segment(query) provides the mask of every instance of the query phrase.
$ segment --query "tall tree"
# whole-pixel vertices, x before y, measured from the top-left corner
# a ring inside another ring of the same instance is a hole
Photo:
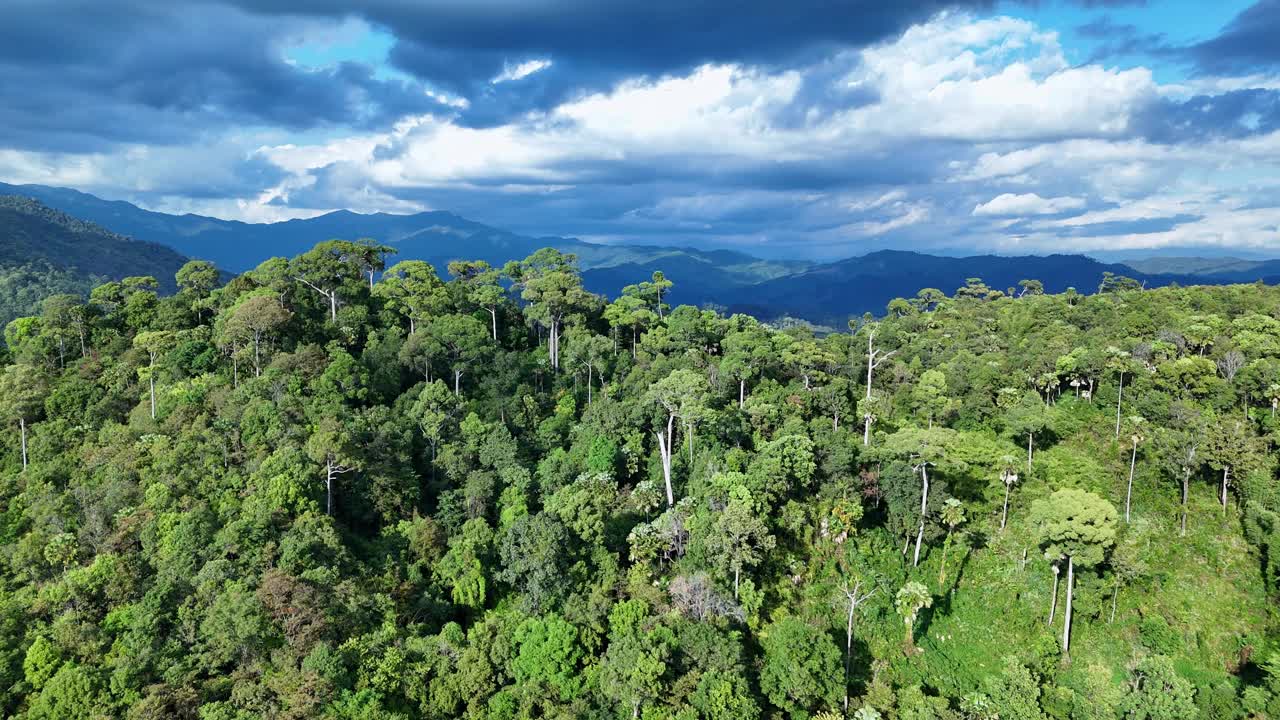
[[[501,273],[484,261],[455,261],[448,264],[448,271],[463,286],[466,300],[487,311],[491,317],[491,329],[493,342],[498,340],[498,327],[497,320],[498,310],[506,294],[500,282]]]
[[[692,426],[704,412],[708,389],[707,382],[701,374],[688,369],[679,369],[673,371],[666,377],[651,386],[646,396],[649,402],[657,404],[666,412],[665,430],[658,429],[654,431],[659,447],[663,469],[667,501],[669,507],[675,504],[672,476],[672,458],[675,420],[680,419],[686,426],[686,432],[690,432]]]
[[[1062,642],[1064,656],[1069,657],[1075,567],[1090,568],[1101,564],[1116,540],[1116,511],[1110,503],[1092,493],[1075,489],[1061,489],[1046,498],[1033,503],[1031,516],[1047,558],[1053,563],[1065,559],[1067,566],[1067,581]]]
[[[445,286],[430,263],[419,260],[400,261],[387,270],[372,291],[377,296],[383,298],[389,308],[408,321],[410,335],[417,331],[417,324],[443,312],[447,308],[448,298]]]
[[[585,308],[595,300],[594,296],[583,288],[577,267],[577,257],[551,248],[543,248],[524,260],[507,264],[504,271],[521,291],[522,298],[530,303],[529,315],[548,329],[548,350],[552,368],[558,372],[560,366],[560,338],[566,317]]]
[[[141,332],[134,336],[134,346],[140,348],[148,354],[149,362],[148,366],[140,371],[140,375],[145,375],[149,384],[150,406],[150,417],[155,420],[156,414],[156,398],[155,385],[158,358],[171,349],[175,340],[174,332],[161,330]]]
[[[43,408],[44,391],[46,386],[43,374],[33,366],[22,363],[6,366],[0,377],[0,410],[7,421],[17,423],[19,430],[22,464],[24,471],[28,466],[27,431],[28,423],[38,417]]]
[[[294,279],[319,294],[328,303],[330,322],[336,324],[338,307],[350,291],[352,281],[359,282],[367,270],[369,258],[369,248],[358,243],[340,240],[328,240],[318,244],[311,250],[294,259],[290,266],[290,273]]]
[[[274,296],[266,295],[253,295],[239,302],[230,312],[223,326],[223,330],[229,338],[245,340],[252,343],[255,377],[261,376],[263,347],[290,319],[291,313],[282,307]]]
[[[875,340],[879,331],[879,324],[872,323],[863,326],[867,337],[866,372],[866,379],[864,421],[864,446],[870,444],[870,430],[874,417],[870,410],[872,401],[873,371],[898,352],[897,350],[887,351],[876,346]],[[853,321],[849,321],[852,329]]]

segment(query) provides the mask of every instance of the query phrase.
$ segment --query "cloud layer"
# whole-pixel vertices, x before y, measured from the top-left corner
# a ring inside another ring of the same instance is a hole
[[[1280,2],[1266,0],[1246,9],[1217,36],[1180,47],[1140,28],[1122,29],[1099,7],[1090,25],[1066,30],[991,12],[986,3],[829,3],[805,0],[779,13],[774,3],[662,2],[644,4],[604,2],[370,2],[356,14],[326,0],[209,2],[183,7],[143,0],[105,12],[98,3],[59,2],[85,19],[77,33],[46,2],[19,0],[0,29],[0,71],[14,81],[0,87],[0,180],[71,186],[160,208],[266,221],[341,209],[404,212],[435,207],[527,233],[738,248],[766,255],[835,258],[881,247],[1022,252],[1189,247],[1280,249],[1280,57],[1257,29],[1280,21]],[[1137,37],[1151,64],[1109,62],[1102,51],[1081,59],[1067,36]]]

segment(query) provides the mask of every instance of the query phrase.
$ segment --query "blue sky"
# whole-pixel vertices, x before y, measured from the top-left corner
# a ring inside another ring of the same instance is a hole
[[[273,221],[347,208],[362,212],[443,209],[517,232],[598,240],[724,247],[775,257],[839,258],[887,247],[943,252],[1192,252],[1267,255],[1280,246],[1280,0],[1204,3],[1187,0],[879,1],[649,0],[542,0],[373,0],[339,7],[328,0],[125,0],[110,7],[84,0],[13,0],[0,39],[0,181],[68,186],[168,212],[193,212],[251,221]]]

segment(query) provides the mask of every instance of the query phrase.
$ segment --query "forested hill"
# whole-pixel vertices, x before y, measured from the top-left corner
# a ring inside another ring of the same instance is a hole
[[[48,207],[33,199],[19,196],[0,195],[0,323],[6,323],[17,315],[33,312],[44,298],[58,293],[87,294],[95,285],[110,279],[118,280],[128,276],[151,276],[159,279],[163,290],[172,291],[174,274],[186,259],[169,248],[158,244],[136,241]]]
[[[135,278],[8,325],[0,382],[0,714],[34,720],[185,718],[475,719],[582,718],[949,720],[1236,720],[1279,717],[1280,490],[1275,452],[1280,433],[1280,289],[1259,285],[1149,289],[1113,280],[1097,295],[960,291],[896,299],[887,318],[824,337],[664,302],[680,289],[654,280],[609,301],[585,290],[573,258],[549,248],[499,270],[481,262],[455,266],[447,283],[421,261],[392,265],[377,245],[328,241],[292,259],[272,261],[219,287],[209,264],[185,265],[173,296]]]

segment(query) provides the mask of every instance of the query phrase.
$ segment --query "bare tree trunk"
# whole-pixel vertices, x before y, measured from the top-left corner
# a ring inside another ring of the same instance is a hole
[[[25,418],[19,417],[22,458],[23,470],[27,469],[28,465],[28,455]]]
[[[152,372],[149,376],[150,400],[150,417],[154,420],[156,416],[156,403],[155,394],[154,371],[154,366]]]
[[[741,378],[739,385],[739,410],[742,410],[744,408],[745,400],[745,378]]]
[[[872,421],[872,415],[868,413],[864,415],[864,446],[869,446],[869,440]]]
[[[927,497],[929,489],[929,481],[927,475],[927,464],[921,464],[922,486],[922,496],[920,520],[920,524],[916,540],[913,563],[913,567],[918,566],[927,509]]]
[[[666,432],[659,431],[655,433],[658,441],[664,476],[666,495],[669,508],[674,506],[674,496],[671,472],[671,442],[673,438],[673,427],[674,415],[669,415]]]
[[[734,598],[736,602],[739,597],[739,587],[740,571],[740,567],[735,567],[734,572]]]
[[[1229,473],[1230,467],[1224,465],[1221,490],[1221,497],[1222,511],[1225,516],[1227,510],[1228,500],[1228,495]]]
[[[1130,520],[1131,501],[1134,473],[1136,464],[1136,454],[1137,444],[1134,443],[1131,456],[1131,462],[1128,480],[1125,508],[1125,521],[1127,524]]]
[[[1048,623],[1051,626],[1056,615],[1057,597],[1057,593],[1060,576],[1060,571],[1057,563],[1052,564],[1052,569],[1054,578],[1051,602],[1051,611],[1049,616]]]
[[[1113,589],[1113,596],[1110,615],[1108,620],[1108,624],[1114,622],[1116,613],[1118,593],[1118,584]]]
[[[492,337],[495,342],[498,340],[498,334],[496,318],[496,306],[488,309],[491,315],[492,331]]]
[[[1007,514],[1008,504],[1011,488],[1011,483],[1005,482],[1006,490],[1004,498],[1000,528],[1001,530],[1005,529],[1007,521]]]
[[[330,306],[331,322],[336,323],[336,310],[337,306],[336,295],[336,290],[328,292],[328,297],[330,301]]]
[[[329,461],[326,466],[326,513],[332,517],[332,486],[334,475],[333,461]]]
[[[1073,556],[1068,556],[1068,566],[1066,600],[1064,615],[1063,646],[1064,657],[1069,660],[1070,633],[1072,620],[1072,607],[1074,578],[1073,569]]]

